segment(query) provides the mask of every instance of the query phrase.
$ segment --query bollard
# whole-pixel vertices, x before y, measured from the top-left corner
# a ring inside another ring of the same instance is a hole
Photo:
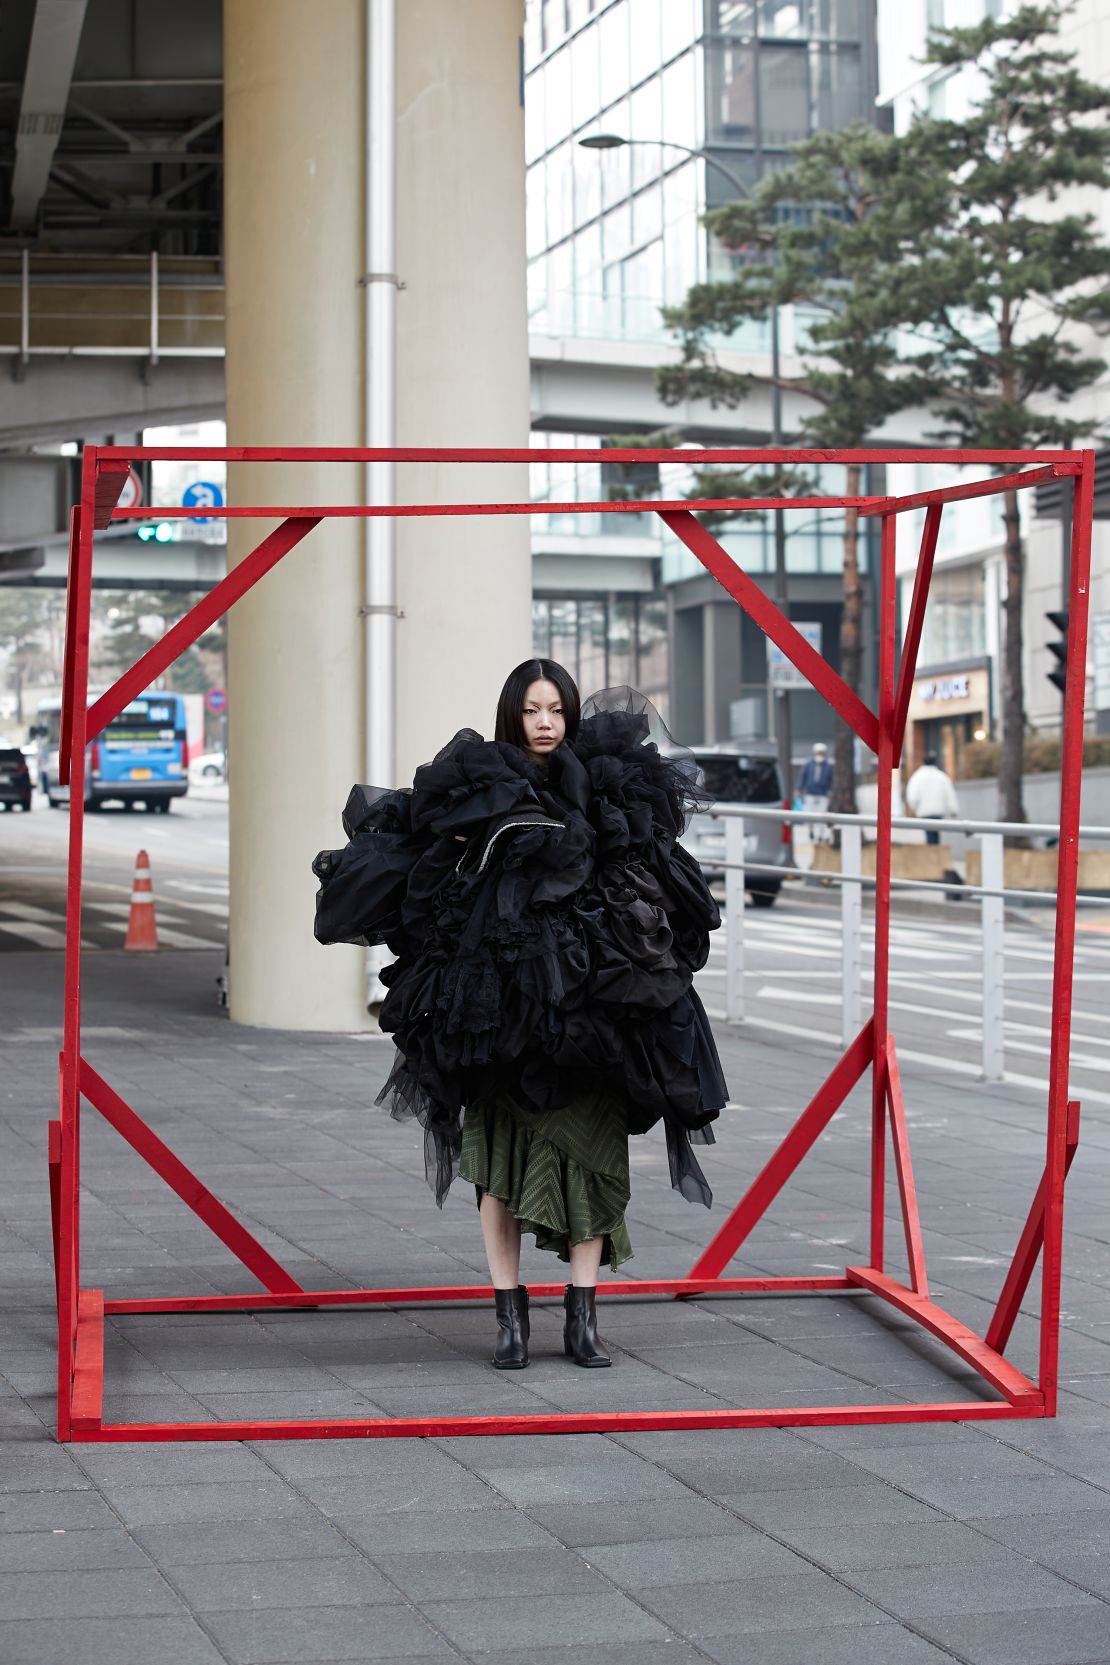
[[[1003,836],[997,833],[980,833],[981,875],[982,1001],[982,1078],[987,1081],[1002,1081],[1004,1077],[1004,899],[1001,893],[1004,887]]]
[[[744,824],[741,817],[725,817],[726,893],[726,1020],[730,1023],[744,1022],[744,920],[745,898],[744,863]]]
[[[845,824],[840,829],[842,955],[842,1039],[845,1047],[849,1046],[863,1024],[862,979],[862,828],[857,824]]]

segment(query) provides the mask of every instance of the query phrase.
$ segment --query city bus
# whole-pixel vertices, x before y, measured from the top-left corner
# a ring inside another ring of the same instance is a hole
[[[185,697],[177,693],[147,691],[139,695],[88,744],[86,759],[85,804],[88,810],[98,810],[103,803],[117,802],[130,809],[141,803],[147,812],[169,812],[172,799],[185,795],[188,787],[188,745]],[[39,740],[39,782],[52,809],[67,805],[70,791],[57,780],[61,721],[61,700],[57,697],[40,701],[32,737]],[[90,691],[90,706],[98,695]]]

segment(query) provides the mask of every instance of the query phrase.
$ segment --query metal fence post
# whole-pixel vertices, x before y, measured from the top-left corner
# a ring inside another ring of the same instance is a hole
[[[744,857],[745,843],[743,818],[728,816],[725,820],[726,890],[726,1018],[729,1023],[744,1022],[744,918],[745,898]]]
[[[862,886],[860,882],[862,866],[862,828],[857,824],[847,824],[840,827],[842,955],[842,1039],[845,1046],[850,1045],[862,1026]]]
[[[982,981],[982,1074],[985,1081],[1001,1081],[1004,1077],[1004,920],[1004,859],[1002,834],[982,832],[979,836],[981,855],[981,887]]]

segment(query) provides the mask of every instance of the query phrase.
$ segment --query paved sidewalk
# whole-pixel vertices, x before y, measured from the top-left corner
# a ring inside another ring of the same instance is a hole
[[[7,1665],[276,1665],[280,1662],[488,1660],[493,1665],[677,1665],[699,1660],[785,1665],[929,1665],[1096,1665],[1110,1661],[1110,1257],[1104,1182],[1110,1155],[1106,1109],[1089,1109],[1070,1183],[1061,1417],[1055,1422],[593,1436],[57,1447],[53,1438],[52,1284],[45,1163],[59,1040],[61,956],[33,951],[4,959],[3,1116],[0,1126],[0,1659]],[[487,1366],[493,1327],[485,1307],[137,1317],[109,1322],[107,1416],[114,1420],[379,1415],[975,1397],[975,1381],[940,1347],[865,1297],[684,1302],[614,1301],[602,1310],[615,1368],[579,1372],[562,1359],[557,1310],[536,1310],[531,1369],[500,1377]],[[178,952],[147,958],[100,952],[85,965],[88,1057],[300,1280],[323,1286],[485,1281],[472,1193],[460,1184],[440,1215],[424,1185],[419,1138],[368,1108],[389,1065],[389,1042],[233,1028],[214,1006],[218,954]],[[1043,1164],[1043,1100],[1030,1090],[962,1084],[918,1065],[903,1071],[932,1279],[940,1302],[983,1329]],[[719,1032],[736,1103],[703,1161],[718,1198],[710,1218],[670,1192],[661,1140],[633,1144],[632,1276],[680,1276],[833,1062],[827,1047]],[[91,1111],[83,1132],[85,1281],[121,1295],[248,1291],[253,1280]],[[836,1271],[865,1256],[867,1102],[858,1090],[734,1264],[742,1272]],[[1034,1330],[1023,1318],[1010,1349],[1016,1364],[1035,1368]],[[531,1250],[524,1275],[550,1280],[553,1262]]]

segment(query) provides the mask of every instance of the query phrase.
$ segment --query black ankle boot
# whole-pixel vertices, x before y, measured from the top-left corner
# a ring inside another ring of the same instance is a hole
[[[598,1339],[595,1306],[595,1289],[566,1285],[564,1299],[565,1316],[564,1347],[566,1356],[572,1358],[577,1365],[585,1367],[608,1367],[612,1361]]]
[[[524,1285],[510,1290],[495,1290],[495,1307],[498,1326],[498,1334],[492,1362],[495,1369],[524,1369],[528,1364],[529,1319],[528,1306],[528,1291]]]

